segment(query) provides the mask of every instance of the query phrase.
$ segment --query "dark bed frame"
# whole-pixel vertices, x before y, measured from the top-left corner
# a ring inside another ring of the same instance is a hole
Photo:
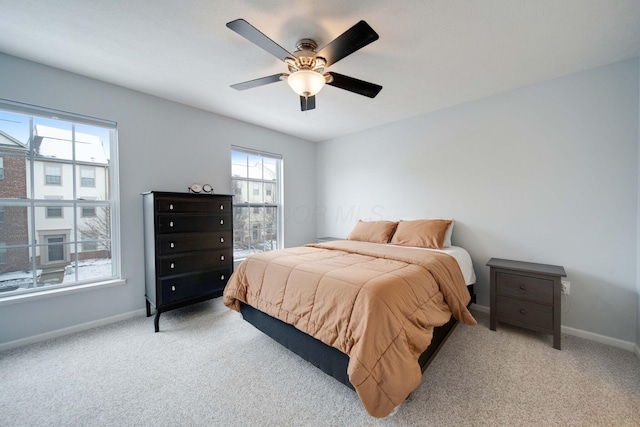
[[[264,333],[342,383],[353,389],[347,374],[347,367],[349,360],[349,356],[335,348],[325,344],[319,340],[297,329],[293,326],[241,302],[241,311],[243,318]],[[434,328],[434,332],[431,344],[419,357],[419,362],[423,373],[457,324],[457,320],[452,316],[449,322],[442,326]],[[471,303],[475,303],[474,285],[467,285],[471,298]]]

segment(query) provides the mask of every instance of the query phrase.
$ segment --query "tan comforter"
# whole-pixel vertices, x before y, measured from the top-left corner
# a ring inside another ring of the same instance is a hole
[[[464,324],[477,324],[466,307],[470,298],[458,265],[452,257],[446,254],[403,247],[351,241],[337,241],[328,243],[273,251],[253,255],[243,262],[231,277],[224,291],[224,304],[238,312],[242,301],[307,333],[349,355],[348,375],[366,410],[374,417],[386,417],[421,383],[421,372],[418,359],[432,339],[433,327],[445,324],[452,314]]]

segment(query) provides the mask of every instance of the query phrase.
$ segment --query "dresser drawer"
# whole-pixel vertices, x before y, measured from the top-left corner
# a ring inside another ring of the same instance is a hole
[[[546,304],[553,304],[553,280],[508,273],[496,272],[496,291],[498,295],[511,296]]]
[[[549,330],[553,329],[553,311],[552,306],[540,304],[502,296],[497,296],[497,309],[496,313],[498,319],[505,322],[523,326],[531,326]]]
[[[217,268],[224,268],[232,265],[233,261],[233,252],[231,248],[222,250],[201,252],[184,255],[172,256],[161,258],[159,262],[159,271],[158,275],[162,277],[165,276],[187,273],[197,270]]]
[[[180,276],[174,278],[161,280],[160,285],[163,304],[171,304],[177,302],[218,292],[222,292],[232,272],[232,268],[224,268],[224,269]]]
[[[175,234],[171,234],[159,236],[158,240],[159,244],[159,255],[169,255],[192,251],[196,251],[209,249],[226,248],[232,243],[232,230],[211,233],[207,232],[201,233]]]
[[[158,198],[156,201],[156,211],[160,213],[222,213],[231,212],[231,200],[227,197],[218,200],[210,198],[210,196],[204,196],[200,201],[193,198],[185,199],[175,198]]]
[[[197,215],[192,216],[188,215],[160,215],[158,218],[158,232],[161,234],[176,233],[195,232],[205,230],[212,231],[231,230],[232,226],[231,216],[227,214],[221,214],[217,215]]]

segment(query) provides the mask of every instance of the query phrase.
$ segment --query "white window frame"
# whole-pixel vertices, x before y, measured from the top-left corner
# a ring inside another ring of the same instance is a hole
[[[0,156],[0,179],[4,179],[4,157],[2,156]]]
[[[81,166],[80,169],[80,187],[89,188],[95,188],[96,169],[93,167]],[[86,185],[85,183],[87,179],[91,179],[91,185]],[[90,172],[89,176],[85,176],[87,172]]]
[[[78,207],[92,205],[109,208],[110,234],[104,241],[109,245],[111,269],[101,276],[83,279],[78,276],[77,268],[73,269],[76,281],[23,289],[0,294],[0,306],[28,299],[37,299],[72,292],[83,291],[92,288],[117,285],[127,283],[121,276],[120,217],[117,122],[25,104],[0,98],[0,110],[25,116],[29,121],[30,134],[29,139],[33,139],[33,119],[37,118],[60,121],[65,125],[71,126],[72,135],[75,135],[75,126],[89,126],[103,129],[108,135],[108,176],[109,199],[90,201],[81,198],[77,190],[81,186],[74,176],[73,197],[62,200],[56,200],[56,205],[72,208],[74,220],[65,249],[66,257],[69,251],[73,252],[72,267],[76,265],[82,245],[78,211]],[[37,163],[59,165],[62,174],[62,163],[72,163],[74,174],[80,164],[86,165],[75,160],[64,160],[59,162],[52,158],[43,159],[38,157],[33,146],[24,157],[28,164],[27,169],[28,180],[27,197],[11,198],[0,198],[0,205],[26,208],[29,213],[29,229],[30,237],[27,243],[18,245],[7,245],[6,249],[17,248],[29,248],[30,254],[47,252],[41,230],[35,228],[36,210],[51,205],[51,201],[44,198],[40,199],[34,198],[35,170]],[[33,284],[37,281],[37,272],[40,268],[35,256],[30,256],[31,270],[33,274]]]
[[[63,186],[62,175],[62,166],[58,164],[54,164],[50,162],[46,162],[48,163],[43,163],[44,173],[44,184],[51,186]],[[55,177],[59,177],[59,182],[48,182],[48,177],[50,176]],[[53,168],[56,168],[60,173],[55,175],[47,172]]]
[[[273,183],[269,180],[261,179],[234,177],[232,172],[232,185],[235,190],[235,181],[247,181],[247,196],[249,200],[246,202],[240,202],[234,197],[233,203],[235,219],[235,209],[240,208],[247,209],[250,214],[256,209],[263,208],[276,208],[276,245],[273,249],[278,249],[283,247],[284,235],[284,198],[283,194],[284,170],[284,163],[282,155],[231,145],[232,168],[233,170],[233,155],[236,153],[270,159],[276,161],[276,193],[278,197],[275,203],[268,203],[264,202],[264,192],[259,191],[259,188],[264,188],[264,183]],[[238,254],[236,241],[238,228],[239,224],[234,221],[234,260],[239,261],[247,257]],[[262,194],[263,203],[252,202],[251,198],[255,196],[254,191],[256,187],[252,187],[251,183],[258,183],[263,185],[258,186],[258,197]],[[256,231],[260,234],[260,229],[256,230],[251,223],[250,221],[248,228],[243,229],[253,242]],[[262,248],[262,251],[267,251],[271,249]],[[257,253],[261,250],[250,249]]]

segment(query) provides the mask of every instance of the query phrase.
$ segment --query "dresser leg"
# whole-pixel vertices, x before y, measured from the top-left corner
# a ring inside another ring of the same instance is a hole
[[[146,317],[150,317],[151,316],[150,305],[149,301],[148,300],[144,300],[146,301]]]
[[[154,320],[154,322],[155,332],[159,332],[159,319],[161,312],[159,309],[156,309],[156,314]]]

